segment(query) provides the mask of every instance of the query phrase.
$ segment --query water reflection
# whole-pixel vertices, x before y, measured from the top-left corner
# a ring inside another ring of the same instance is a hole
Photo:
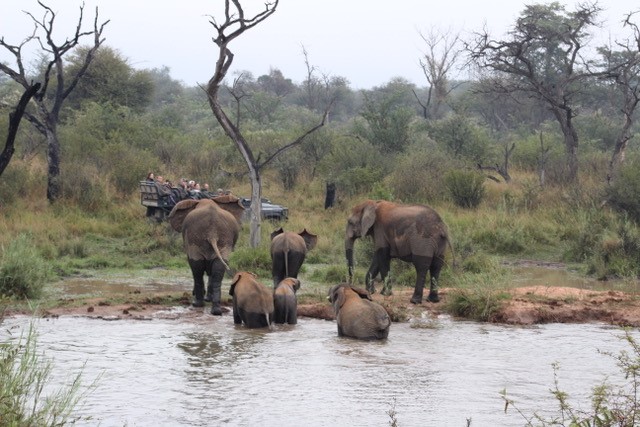
[[[548,390],[554,385],[552,363],[560,362],[560,387],[569,393],[572,402],[588,408],[590,390],[610,373],[614,379],[618,371],[615,361],[598,351],[617,352],[625,347],[620,330],[602,325],[547,325],[527,328],[457,322],[442,317],[435,328],[413,328],[408,324],[393,324],[389,340],[369,342],[338,338],[334,322],[302,318],[296,326],[278,326],[272,331],[234,327],[232,315],[219,318],[208,317],[206,322],[159,319],[148,322],[117,321],[111,322],[81,318],[42,319],[37,322],[40,347],[54,360],[56,380],[62,383],[86,363],[84,379],[89,382],[102,373],[98,386],[81,409],[81,413],[94,418],[77,424],[91,426],[221,425],[261,425],[354,426],[389,425],[388,413],[394,404],[399,425],[466,425],[466,418],[472,418],[472,425],[521,426],[525,421],[514,412],[504,413],[500,391],[505,388],[525,412],[558,407]],[[29,322],[29,318],[10,318],[0,328],[0,339],[14,339]]]

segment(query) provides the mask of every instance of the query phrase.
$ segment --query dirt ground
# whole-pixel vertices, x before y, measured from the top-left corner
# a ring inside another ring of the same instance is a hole
[[[490,321],[497,323],[520,325],[528,325],[544,323],[578,323],[599,322],[627,326],[640,326],[640,296],[618,291],[596,291],[565,287],[554,287],[536,286],[516,288],[510,291],[512,297],[505,302],[502,308]],[[196,318],[210,315],[208,307],[196,309],[189,306],[190,295],[185,294],[168,302],[162,295],[141,298],[138,296],[123,304],[112,304],[104,300],[96,299],[83,300],[72,304],[65,302],[58,307],[46,310],[41,314],[46,317],[71,316],[79,316],[110,320],[128,319],[149,320],[156,318]],[[394,289],[394,296],[384,297],[377,293],[372,298],[383,305],[395,321],[407,321],[413,318],[436,317],[444,314],[443,310],[450,290],[445,288],[440,290],[441,302],[435,304],[427,302],[417,306],[408,302],[412,292],[411,288]],[[325,319],[330,320],[334,319],[333,309],[328,302],[298,305],[299,316]],[[230,300],[223,307],[224,315],[231,315]]]

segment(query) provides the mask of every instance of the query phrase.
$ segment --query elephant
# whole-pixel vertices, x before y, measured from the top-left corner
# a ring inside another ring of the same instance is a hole
[[[311,250],[316,246],[317,240],[317,235],[310,233],[305,229],[297,234],[280,228],[271,233],[271,246],[272,272],[274,291],[278,283],[279,283],[287,277],[297,278],[298,274],[306,256],[307,251]]]
[[[296,293],[300,286],[300,281],[296,278],[287,277],[276,286],[273,297],[274,299],[274,323],[280,324],[287,323],[292,325],[297,323],[297,302]]]
[[[346,284],[341,284],[333,286],[329,291],[328,300],[332,303],[336,317],[338,332],[338,336],[345,336],[360,339],[370,340],[377,339],[384,339],[388,337],[391,320],[386,310],[379,304],[371,300],[370,294],[366,290]]]
[[[189,199],[178,202],[171,211],[168,218],[170,224],[173,229],[182,233],[184,246],[194,281],[193,294],[194,298],[192,304],[195,308],[205,306],[204,283],[203,277],[206,272],[208,278],[207,293],[208,299],[212,302],[211,315],[221,315],[221,285],[224,274],[229,268],[227,261],[236,244],[239,234],[241,217],[244,210],[239,199],[234,196],[226,196],[222,198],[193,200]]]
[[[240,324],[244,323],[247,328],[255,328],[270,327],[273,320],[274,306],[274,301],[272,293],[266,286],[256,280],[257,276],[249,272],[244,271],[234,274],[230,288],[229,293],[233,298],[233,315],[235,324]]]
[[[391,295],[391,284],[387,276],[390,269],[390,260],[394,258],[414,264],[416,272],[416,280],[414,292],[410,302],[421,305],[427,272],[430,272],[430,290],[427,300],[434,303],[439,301],[438,290],[438,278],[444,263],[444,255],[447,245],[452,248],[446,225],[435,210],[425,205],[408,205],[382,201],[367,200],[354,207],[347,223],[345,235],[345,249],[350,280],[353,278],[353,252],[354,242],[357,238],[368,236],[373,237],[375,252],[365,278],[366,288],[371,293],[375,292],[373,280],[380,273],[383,284],[382,295]]]

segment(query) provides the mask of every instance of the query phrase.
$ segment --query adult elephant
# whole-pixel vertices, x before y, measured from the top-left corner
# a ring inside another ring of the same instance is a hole
[[[282,227],[271,233],[271,245],[270,250],[272,262],[272,273],[274,289],[283,280],[288,277],[296,278],[305,259],[307,251],[312,250],[315,246],[317,242],[317,235],[311,233],[304,229],[300,233],[296,233],[289,231],[284,231]]]
[[[372,261],[365,278],[366,288],[371,293],[375,292],[373,280],[379,273],[383,282],[382,295],[391,295],[391,284],[388,277],[391,259],[396,258],[414,265],[416,272],[416,281],[411,303],[418,304],[422,303],[427,271],[430,273],[430,290],[427,301],[438,302],[438,278],[444,263],[444,252],[450,243],[447,228],[438,213],[430,207],[423,205],[406,205],[383,201],[366,200],[353,208],[352,213],[347,222],[345,237],[345,249],[350,279],[353,274],[353,250],[355,239],[369,235],[373,238],[375,251]]]
[[[274,307],[274,302],[272,293],[264,284],[257,282],[255,274],[244,271],[235,274],[230,287],[229,293],[233,298],[233,315],[235,324],[239,324],[243,323],[249,328],[253,328],[270,327],[273,319]]]
[[[342,284],[334,286],[329,290],[328,299],[332,303],[336,317],[338,332],[338,336],[346,336],[359,339],[383,339],[388,337],[391,320],[386,310],[379,304],[373,301],[370,295],[366,290],[348,285]]]
[[[233,196],[225,196],[217,199],[184,200],[176,204],[169,215],[169,223],[173,229],[182,233],[184,246],[192,273],[194,281],[193,293],[194,299],[192,304],[195,308],[205,306],[204,287],[204,273],[208,276],[207,292],[212,302],[211,315],[222,315],[220,303],[221,299],[221,284],[225,271],[229,269],[227,262],[231,253],[234,249],[239,234],[241,217],[244,210],[239,199]]]

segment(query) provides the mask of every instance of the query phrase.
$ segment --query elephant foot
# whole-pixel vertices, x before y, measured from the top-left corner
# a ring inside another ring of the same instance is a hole
[[[210,294],[206,294],[204,298],[204,301],[207,302],[211,302],[212,300],[212,298]]]
[[[418,305],[422,303],[422,297],[419,297],[413,296],[410,301],[410,303]]]
[[[381,295],[386,296],[391,296],[393,294],[391,288],[389,287],[383,287],[382,292],[381,290]]]
[[[210,313],[213,315],[217,316],[221,316],[222,315],[222,311],[220,306],[219,305],[217,305],[212,306]]]
[[[192,306],[195,307],[204,307],[205,305],[205,303],[203,299],[194,299],[192,303]]]
[[[374,286],[372,284],[371,286],[367,286],[366,289],[370,294],[375,294],[376,291]]]
[[[440,299],[437,292],[430,292],[428,297],[427,299],[429,302],[436,303],[440,301]]]

